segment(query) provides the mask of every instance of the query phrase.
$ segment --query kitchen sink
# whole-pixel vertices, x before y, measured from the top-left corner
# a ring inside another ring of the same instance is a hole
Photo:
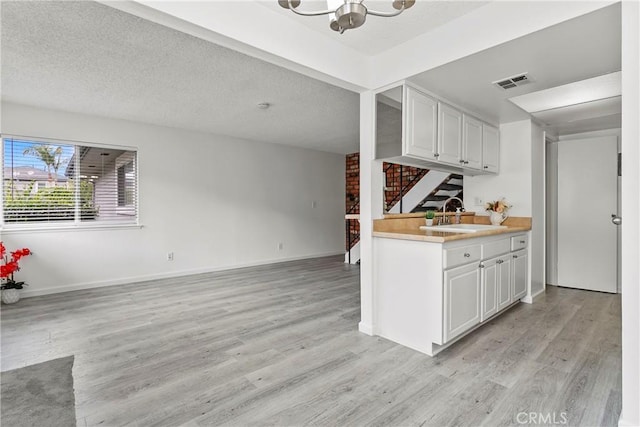
[[[505,229],[508,227],[499,225],[473,224],[444,224],[446,225],[428,226],[420,226],[420,229],[424,230],[439,231],[443,232],[466,233],[474,233],[482,231]]]

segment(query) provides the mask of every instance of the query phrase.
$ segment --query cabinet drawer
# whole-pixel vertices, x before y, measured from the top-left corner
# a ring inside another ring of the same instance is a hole
[[[446,269],[466,264],[472,262],[481,260],[481,245],[473,245],[458,248],[444,249],[444,268]]]
[[[506,253],[510,252],[510,240],[508,238],[482,244],[482,259],[486,260]],[[513,240],[511,240],[511,248],[513,245]]]
[[[522,249],[524,249],[528,247],[528,236],[525,234],[521,235],[517,236],[511,237],[511,251],[516,251]]]

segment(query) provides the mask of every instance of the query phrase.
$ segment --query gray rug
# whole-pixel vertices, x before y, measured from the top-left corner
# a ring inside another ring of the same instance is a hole
[[[74,356],[70,356],[0,373],[1,409],[1,425],[14,427],[33,426],[41,427],[54,426],[59,427],[76,426],[75,405],[72,371]]]

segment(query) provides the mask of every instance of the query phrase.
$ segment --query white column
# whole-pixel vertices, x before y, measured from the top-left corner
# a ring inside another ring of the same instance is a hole
[[[622,148],[622,234],[621,254],[622,270],[622,411],[619,421],[620,426],[640,426],[640,348],[640,292],[639,288],[640,278],[640,229],[639,225],[640,199],[640,175],[638,171],[640,164],[640,127],[638,119],[640,115],[640,3],[632,0],[624,0],[622,4],[622,134],[621,138]]]
[[[375,322],[374,291],[374,285],[375,281],[374,272],[372,230],[373,219],[380,218],[382,214],[383,187],[382,189],[382,163],[374,160],[375,152],[375,95],[371,90],[360,94],[360,258],[361,320],[359,324],[359,331],[369,335],[373,335]]]

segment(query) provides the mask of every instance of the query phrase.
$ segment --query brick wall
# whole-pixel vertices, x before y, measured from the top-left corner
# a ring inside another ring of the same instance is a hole
[[[359,188],[360,190],[359,181],[359,153],[346,154],[346,173],[345,177],[346,185],[346,206],[345,213],[359,213]]]
[[[346,188],[345,213],[354,214],[360,213],[359,194],[360,187],[359,182],[359,153],[346,154],[346,163],[345,176]],[[345,248],[349,248],[349,236],[351,236],[351,248],[359,241],[360,226],[358,220],[350,220],[346,225],[346,235]]]
[[[388,211],[394,204],[398,202],[401,188],[401,182],[405,193],[411,189],[429,170],[389,163],[384,162],[383,165],[383,171],[385,171],[385,206]],[[345,203],[345,213],[350,213],[355,214],[360,213],[359,196],[360,185],[359,184],[359,153],[346,154],[345,169],[346,194]],[[359,239],[359,223],[353,219],[350,224],[347,234],[351,234],[351,245],[353,246]],[[347,240],[346,246],[348,246],[348,235]]]

